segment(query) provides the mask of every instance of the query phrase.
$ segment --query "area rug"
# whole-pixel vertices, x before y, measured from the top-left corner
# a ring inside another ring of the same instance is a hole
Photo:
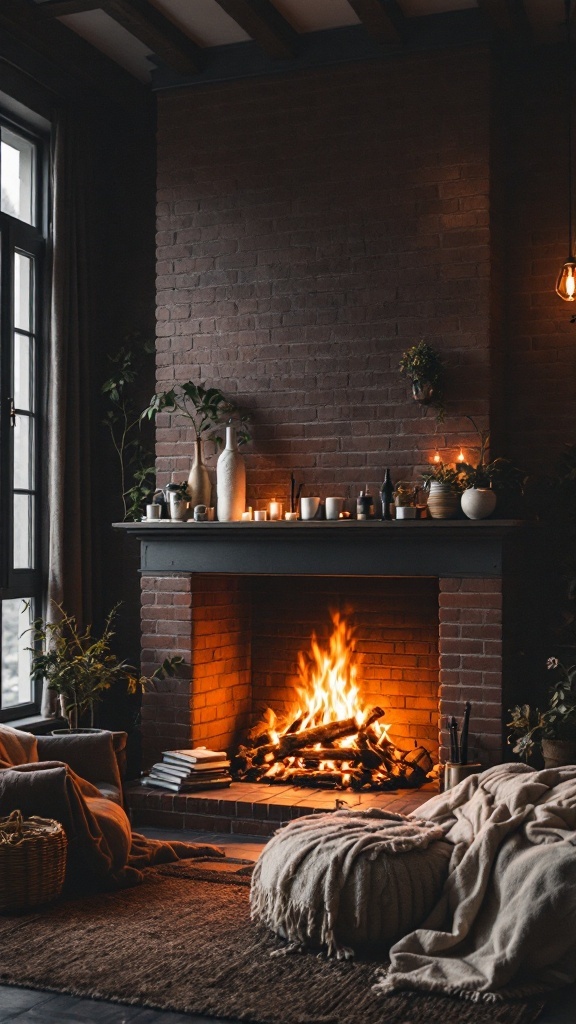
[[[444,997],[407,993],[378,997],[371,989],[378,964],[364,961],[334,961],[314,953],[283,955],[284,943],[250,923],[248,902],[250,877],[242,863],[236,863],[229,872],[183,863],[148,870],[144,883],[133,889],[59,901],[40,911],[23,915],[0,916],[0,983],[28,987],[158,1009],[223,1018],[255,1024],[389,1024],[529,1024],[536,1019],[542,1004],[514,1003],[485,1007]]]

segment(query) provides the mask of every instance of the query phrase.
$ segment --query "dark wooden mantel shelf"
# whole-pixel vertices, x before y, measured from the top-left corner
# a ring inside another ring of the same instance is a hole
[[[302,522],[182,523],[166,521],[113,524],[141,543],[141,571],[155,574],[165,572],[259,575],[375,576],[428,576],[437,577],[502,576],[505,571],[517,569],[527,551],[534,551],[535,527],[518,520],[435,520],[394,522],[341,520],[324,522]]]

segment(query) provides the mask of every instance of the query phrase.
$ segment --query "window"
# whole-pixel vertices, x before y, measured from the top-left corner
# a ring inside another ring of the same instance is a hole
[[[0,559],[0,720],[26,716],[38,710],[39,698],[30,679],[29,637],[26,632],[33,618],[41,613],[42,575],[39,528],[39,493],[41,480],[39,414],[39,385],[41,370],[41,326],[43,322],[43,260],[45,244],[43,199],[45,178],[42,140],[0,115]]]

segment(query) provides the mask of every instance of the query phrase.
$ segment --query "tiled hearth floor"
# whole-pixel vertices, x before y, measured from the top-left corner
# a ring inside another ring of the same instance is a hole
[[[416,809],[437,792],[436,786],[430,784],[418,790],[402,789],[387,793],[311,789],[300,787],[251,783],[234,783],[229,787],[195,795],[176,794],[135,783],[127,787],[126,796],[134,827],[149,826],[198,830],[210,832],[269,837],[286,821],[315,811],[334,810],[337,800],[350,809],[375,807],[406,814]]]
[[[53,994],[34,990],[0,986],[0,1023],[29,1024],[240,1024],[240,1022],[125,1006],[107,1002]],[[142,827],[141,832],[154,838],[180,839],[213,843],[225,847],[228,856],[251,860],[256,859],[264,844],[262,838],[255,836],[224,835],[220,832],[213,833],[149,828]],[[550,1000],[537,1024],[575,1024],[576,989],[571,986]],[[423,1021],[414,1024],[427,1024]]]

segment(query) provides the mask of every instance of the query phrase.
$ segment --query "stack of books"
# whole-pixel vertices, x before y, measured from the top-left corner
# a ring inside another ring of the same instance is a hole
[[[154,764],[147,777],[143,778],[143,784],[171,790],[177,792],[189,792],[228,787],[232,781],[229,771],[230,763],[225,752],[200,747],[190,749],[165,751],[161,762]]]

